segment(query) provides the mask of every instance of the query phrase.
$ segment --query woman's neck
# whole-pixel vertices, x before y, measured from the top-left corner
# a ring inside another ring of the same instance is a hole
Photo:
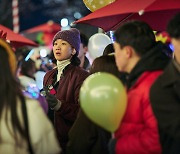
[[[68,65],[69,63],[70,65],[70,59],[65,60],[59,61],[57,59],[57,67],[60,68],[61,68]]]
[[[57,68],[58,72],[57,77],[57,81],[59,81],[61,74],[62,76],[63,70],[66,66],[70,64],[70,59],[66,59],[68,60],[58,61],[57,62]]]

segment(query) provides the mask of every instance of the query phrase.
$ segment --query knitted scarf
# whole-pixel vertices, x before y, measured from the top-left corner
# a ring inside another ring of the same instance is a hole
[[[57,77],[57,81],[59,81],[61,76],[63,72],[63,70],[69,63],[70,65],[70,59],[66,59],[68,60],[58,61],[57,59],[57,68],[58,72]]]

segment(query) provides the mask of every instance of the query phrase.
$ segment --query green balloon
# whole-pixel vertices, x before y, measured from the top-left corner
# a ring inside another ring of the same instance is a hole
[[[122,83],[118,78],[111,74],[98,72],[89,76],[84,82],[80,90],[80,104],[82,109],[89,119],[90,119],[95,123],[108,131],[113,132],[118,128],[125,112],[127,104],[127,96],[126,91]]]

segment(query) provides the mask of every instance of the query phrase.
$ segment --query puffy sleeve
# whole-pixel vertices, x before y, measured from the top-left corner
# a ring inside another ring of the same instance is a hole
[[[149,97],[149,89],[150,83],[147,82],[147,84],[144,84],[139,88],[134,91],[133,90],[129,92],[128,97],[128,105],[127,110],[125,116],[126,121],[121,123],[122,124],[118,130],[119,132],[116,133],[117,142],[116,143],[115,150],[117,154],[124,153],[139,153],[143,154],[148,153],[161,153],[161,148],[160,144],[158,128],[157,121],[152,110],[152,108]]]
[[[117,141],[116,143],[115,150],[117,154],[126,153],[140,153],[138,154],[155,153],[159,154],[161,153],[161,149],[159,140],[159,136],[157,126],[157,122],[154,115],[149,101],[147,99],[145,104],[144,102],[144,106],[142,106],[142,115],[144,123],[144,126],[140,128],[142,129],[138,129],[138,125],[137,128],[136,126],[137,130],[131,130],[133,131],[124,135],[120,136],[117,137]],[[128,124],[129,129],[132,125],[133,128],[133,124]],[[122,125],[121,128],[125,127],[125,125]]]

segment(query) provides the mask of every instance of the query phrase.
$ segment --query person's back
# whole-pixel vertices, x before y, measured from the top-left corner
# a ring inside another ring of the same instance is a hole
[[[97,125],[88,118],[82,110],[80,110],[79,114],[74,124],[69,133],[69,141],[67,145],[67,154],[107,154],[109,153],[108,148],[108,144],[111,137],[111,133],[109,132]],[[105,55],[107,56],[102,56],[97,58],[94,60],[90,69],[90,74],[96,73],[99,72],[106,72],[114,75],[119,78],[120,74],[115,63],[115,59],[114,55]]]
[[[9,154],[18,153],[22,153],[24,154],[33,152],[38,154],[45,153],[53,153],[55,154],[60,153],[61,149],[55,136],[55,132],[50,122],[36,100],[30,99],[23,96],[22,90],[15,76],[16,72],[16,59],[14,54],[11,48],[5,41],[0,39],[0,71],[2,75],[0,77],[1,82],[0,91],[0,97],[1,101],[0,106],[0,153],[5,153]]]
[[[162,153],[165,154],[179,154],[180,152],[180,113],[179,115],[180,107],[180,13],[175,16],[175,17],[171,19],[167,27],[167,31],[169,34],[171,38],[172,45],[174,46],[174,58],[166,68],[163,73],[156,81],[153,85],[150,92],[150,98],[152,103],[152,107],[156,117],[157,117],[159,129],[160,139],[162,147]]]
[[[124,153],[161,153],[161,147],[159,141],[159,137],[157,123],[156,119],[152,111],[151,104],[149,98],[149,90],[152,84],[155,80],[161,73],[163,69],[168,63],[168,57],[162,52],[163,44],[155,42],[155,37],[152,30],[149,25],[143,22],[139,21],[130,21],[120,26],[114,33],[115,39],[114,47],[115,51],[116,64],[120,72],[124,72],[128,73],[127,85],[128,101],[128,105],[123,119],[121,124],[115,134],[116,143],[114,149],[117,154]]]
[[[40,90],[37,85],[36,83],[35,76],[36,70],[35,61],[31,60],[33,59],[29,59],[27,60],[23,60],[20,62],[19,71],[18,78],[23,90],[24,94],[25,95],[31,98],[36,99],[37,99],[40,104],[46,113],[48,112],[48,104],[45,98],[45,97],[40,95]]]
[[[32,85],[36,86],[35,78],[34,76],[36,72],[35,62],[33,60],[29,59],[26,61],[27,60],[22,60],[20,66],[20,72],[18,76],[20,82],[22,86],[26,89],[29,85],[34,84]]]
[[[60,152],[60,150],[58,142],[55,136],[55,134],[53,126],[52,126],[44,113],[44,112],[37,102],[37,101],[32,99],[26,98],[25,101],[27,109],[27,115],[28,119],[29,131],[31,141],[31,145],[34,152],[34,153],[39,154],[43,153],[44,154],[53,153],[55,154]],[[0,148],[0,153],[8,153],[12,154],[15,153],[19,153],[28,154],[29,153],[27,141],[22,136],[18,131],[17,136],[18,141],[14,139],[13,134],[9,133],[14,131],[13,130],[13,126],[10,122],[13,118],[9,115],[12,114],[8,109],[8,112],[2,112],[2,114],[0,122],[1,134],[0,139],[1,137]],[[17,108],[16,106],[18,118],[20,119],[20,125],[24,125],[22,110],[20,101],[18,101]],[[6,117],[6,113],[8,113],[8,121],[7,121]],[[7,125],[6,121],[7,122],[8,122],[8,126]]]

